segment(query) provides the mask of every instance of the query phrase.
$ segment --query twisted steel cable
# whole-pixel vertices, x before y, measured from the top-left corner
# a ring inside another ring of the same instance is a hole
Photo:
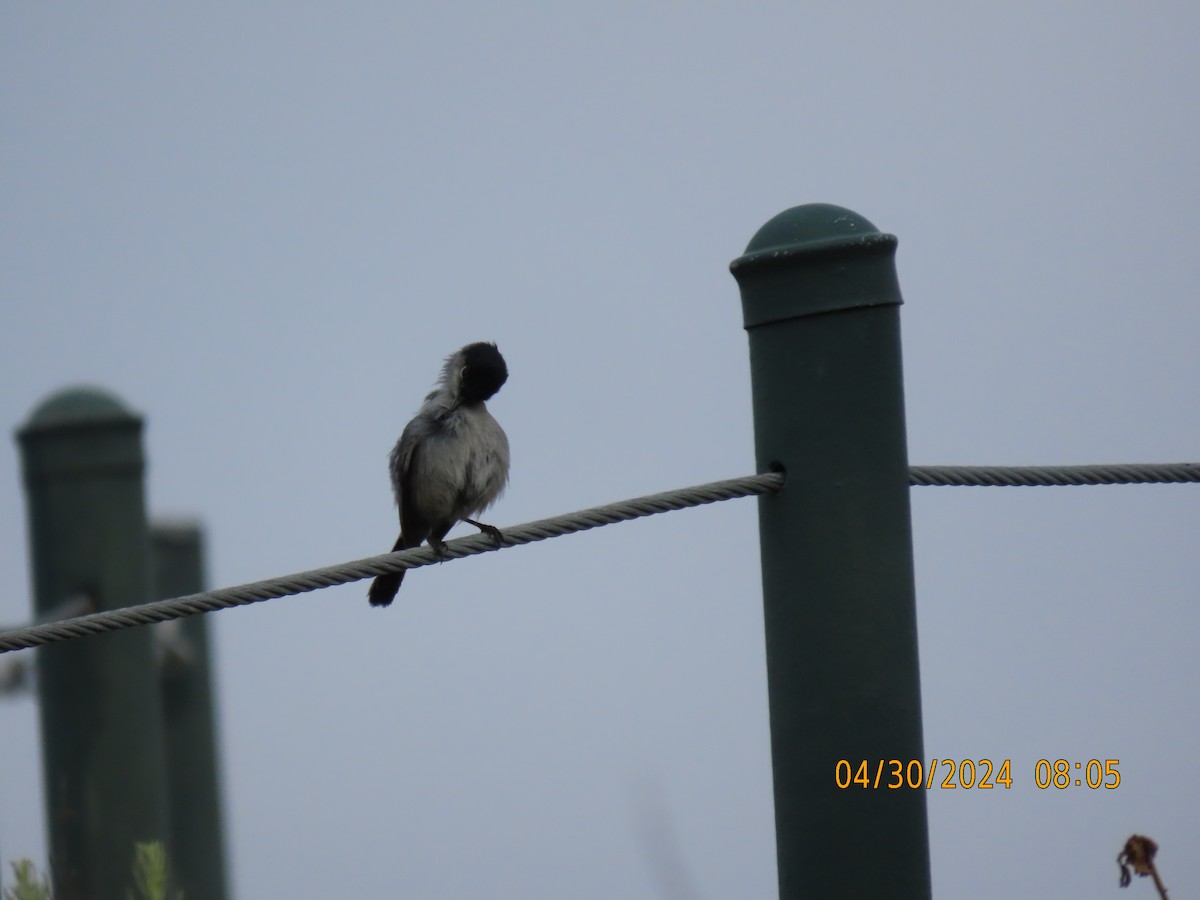
[[[381,573],[420,567],[443,561],[431,548],[421,547],[232,587],[106,611],[0,632],[0,654],[65,640],[308,592],[373,577]],[[501,546],[512,547],[614,523],[735,498],[780,491],[786,478],[780,473],[770,473],[736,478],[640,497],[505,528]],[[911,466],[909,483],[918,486],[1046,486],[1200,482],[1200,463],[1036,467],[964,466]],[[499,549],[489,536],[475,535],[446,543],[446,559],[460,558]]]
[[[0,653],[39,646],[60,641],[283,597],[369,578],[385,572],[416,568],[443,561],[431,548],[423,547],[382,555],[229,588],[215,590],[0,632]],[[505,528],[502,546],[512,547],[627,520],[745,496],[777,491],[783,485],[783,475],[773,473],[742,477],[645,496]],[[490,536],[476,535],[447,542],[445,559],[453,559],[499,549]]]
[[[1200,463],[1175,463],[1171,464],[1128,464],[1053,466],[916,466],[910,467],[910,484],[921,486],[1086,486],[1099,485],[1200,482]]]

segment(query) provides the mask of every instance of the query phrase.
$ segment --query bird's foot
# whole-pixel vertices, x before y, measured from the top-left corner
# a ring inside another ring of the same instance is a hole
[[[499,546],[503,546],[503,536],[499,529],[494,526],[482,523],[469,519],[465,519],[465,521],[479,529],[483,533],[487,534]]]
[[[445,542],[439,539],[429,536],[428,542],[437,555],[444,560],[448,558],[448,554]]]

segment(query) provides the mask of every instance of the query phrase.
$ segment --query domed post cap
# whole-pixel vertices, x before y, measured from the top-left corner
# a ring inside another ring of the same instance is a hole
[[[20,433],[70,427],[89,426],[117,421],[140,421],[140,417],[135,414],[115,395],[103,389],[89,386],[74,386],[53,393],[34,408]]]
[[[16,436],[22,450],[26,482],[33,482],[49,475],[98,470],[118,470],[139,474],[144,464],[141,436],[143,420],[111,392],[91,386],[75,386],[55,392],[36,406],[25,423],[18,429]]]
[[[831,204],[816,203],[793,207],[773,217],[758,230],[747,246],[745,254],[732,262],[730,268],[741,289],[745,328],[750,328],[784,320],[862,306],[897,305],[902,303],[894,262],[897,237],[879,231],[868,219],[850,210]]]

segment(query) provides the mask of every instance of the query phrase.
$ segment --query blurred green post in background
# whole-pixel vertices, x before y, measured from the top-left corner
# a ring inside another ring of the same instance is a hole
[[[127,896],[135,841],[168,841],[168,808],[160,693],[154,664],[151,629],[133,628],[39,648],[38,679],[49,850],[57,900],[94,900]],[[61,391],[38,406],[18,433],[26,491],[36,615],[53,617],[66,604],[85,597],[96,611],[146,602],[150,588],[149,548],[143,487],[142,419],[109,394],[85,388]]]
[[[168,781],[172,854],[170,860],[174,880],[187,899],[224,900],[228,895],[222,820],[222,801],[211,654],[207,616],[196,615],[154,625],[159,654]],[[153,572],[153,599],[165,599],[205,591],[203,539],[200,526],[190,523],[155,523],[151,529]]]
[[[759,497],[760,529],[780,897],[927,899],[931,893],[924,789],[887,789],[897,778],[888,760],[898,760],[903,777],[908,760],[923,760],[923,751],[899,315],[900,293],[894,263],[896,240],[854,212],[822,203],[788,209],[765,224],[730,268],[740,287],[749,342],[758,471],[783,470],[788,481],[780,494]],[[865,764],[869,787],[849,780]]]

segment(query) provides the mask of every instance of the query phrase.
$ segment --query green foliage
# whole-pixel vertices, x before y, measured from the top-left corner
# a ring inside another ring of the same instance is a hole
[[[130,900],[184,900],[182,891],[176,892],[172,897],[168,895],[169,869],[166,851],[160,842],[137,842],[135,848],[132,873],[136,891],[127,895]],[[16,885],[5,889],[3,900],[53,900],[53,892],[49,878],[39,878],[36,866],[28,859],[11,862]]]
[[[129,894],[130,900],[168,900],[169,867],[166,852],[161,842],[137,842],[135,848],[133,875],[138,895]],[[183,900],[183,892],[176,892],[174,900]]]
[[[29,859],[23,859],[11,863],[15,881],[15,885],[5,889],[5,900],[52,900],[52,889],[48,878],[39,878],[36,867]]]

